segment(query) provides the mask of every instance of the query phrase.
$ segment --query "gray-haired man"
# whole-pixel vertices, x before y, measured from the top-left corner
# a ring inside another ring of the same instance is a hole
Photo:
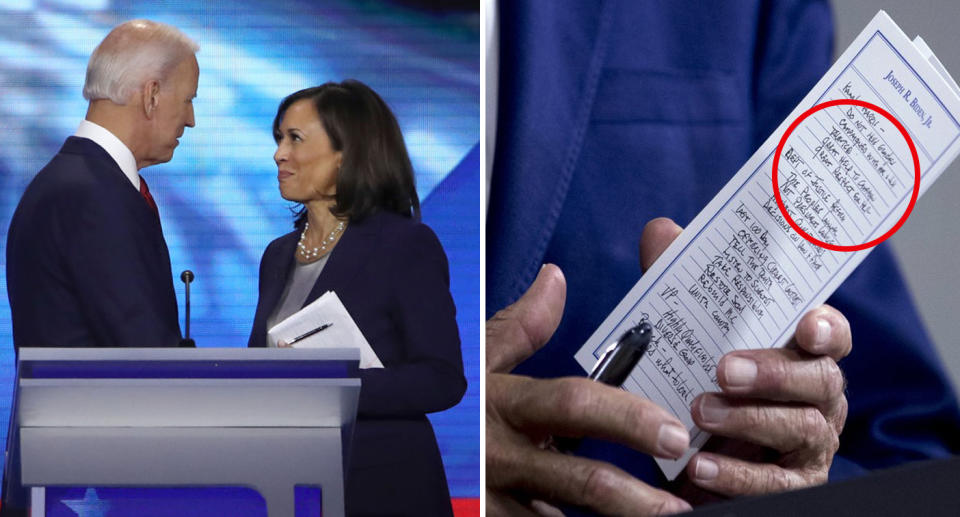
[[[170,262],[156,205],[138,169],[170,160],[185,128],[195,126],[192,103],[198,84],[197,44],[172,26],[145,20],[133,20],[115,27],[97,47],[89,61],[83,94],[90,102],[85,119],[52,160],[34,178],[25,191],[11,221],[7,244],[7,286],[12,316],[15,347],[155,347],[178,346],[181,336]],[[17,500],[18,490],[5,490],[4,513],[23,503]],[[17,465],[7,465],[8,478],[19,478]]]
[[[181,338],[168,253],[155,203],[138,171],[144,167],[169,161],[185,128],[194,126],[192,101],[196,94],[198,76],[197,45],[174,27],[145,20],[133,20],[114,28],[95,50],[88,65],[84,95],[90,102],[85,120],[46,167],[38,173],[27,188],[12,219],[7,244],[7,276],[15,346],[91,347],[96,346],[176,346]]]

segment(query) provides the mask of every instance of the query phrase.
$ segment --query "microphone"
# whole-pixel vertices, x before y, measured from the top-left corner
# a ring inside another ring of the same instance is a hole
[[[184,339],[179,343],[179,347],[186,347],[195,348],[196,345],[194,340],[190,338],[190,284],[194,279],[194,275],[192,271],[188,270],[184,270],[180,276],[181,281],[185,284],[185,326],[186,330]]]

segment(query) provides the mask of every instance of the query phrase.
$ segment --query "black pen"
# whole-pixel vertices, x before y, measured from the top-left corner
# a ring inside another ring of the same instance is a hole
[[[592,380],[614,387],[621,387],[647,350],[652,337],[652,326],[645,319],[629,329],[615,342],[608,347],[588,376]],[[576,448],[580,442],[580,438],[553,437],[547,441],[548,447],[552,447],[561,452],[568,452]]]
[[[296,337],[291,341],[286,343],[288,347],[300,341],[316,334],[332,326],[332,323],[327,323],[320,326],[304,333]]]
[[[609,346],[589,375],[590,379],[615,387],[620,387],[626,380],[648,348],[652,337],[652,326],[644,320],[626,331],[616,342]]]

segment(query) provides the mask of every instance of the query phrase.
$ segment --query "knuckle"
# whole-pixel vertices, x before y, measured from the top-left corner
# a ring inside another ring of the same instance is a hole
[[[491,379],[488,375],[487,382],[487,395],[485,398],[485,419],[488,423],[492,421],[496,422],[500,420],[500,409],[503,404],[503,392],[495,382],[491,382]]]
[[[540,401],[529,396],[534,390],[536,381],[525,377],[507,374],[488,374],[486,387],[487,393],[485,404],[486,410],[486,421],[514,425],[517,417],[522,416],[527,409]]]
[[[492,442],[488,438],[487,443],[485,459],[488,486],[496,488],[501,488],[511,486],[514,484],[513,476],[517,471],[516,465],[517,451],[496,441]]]
[[[735,490],[743,495],[760,494],[790,490],[796,488],[801,484],[788,470],[774,465],[769,464],[761,466],[739,466],[740,485]]]
[[[829,427],[822,413],[817,409],[813,407],[805,407],[800,409],[798,414],[797,433],[800,438],[800,449],[812,450],[824,448],[825,440],[829,442],[831,437],[835,439],[836,437],[834,433],[830,432]]]
[[[594,402],[594,398],[590,390],[586,389],[580,379],[566,378],[552,380],[550,388],[554,391],[556,404],[555,410],[561,415],[564,420],[571,421],[582,421],[587,415]]]
[[[821,357],[815,361],[818,378],[823,380],[819,384],[821,388],[820,396],[823,401],[828,401],[833,400],[841,396],[844,390],[844,377],[837,363],[828,357]]]
[[[780,354],[774,355],[765,354],[758,357],[758,373],[761,372],[759,378],[763,380],[768,390],[779,391],[788,383],[790,382],[790,378],[794,372],[790,362]]]
[[[612,467],[606,464],[598,464],[591,467],[590,468],[585,479],[580,493],[581,501],[606,501],[616,497],[618,495],[616,489],[619,476],[617,471]]]
[[[502,333],[504,328],[508,326],[513,320],[510,316],[510,307],[497,311],[492,317],[487,320],[485,329],[487,337],[492,337]]]
[[[837,435],[839,436],[843,431],[848,412],[849,405],[845,396],[841,396],[837,408],[832,418],[832,422]]]
[[[626,431],[641,429],[645,428],[647,411],[641,404],[633,404],[623,409],[623,424]]]
[[[730,487],[733,492],[744,494],[752,494],[760,492],[763,484],[761,477],[763,474],[755,472],[745,464],[736,463],[732,468],[730,474]]]
[[[764,405],[751,404],[742,407],[741,409],[744,413],[745,417],[741,423],[745,427],[754,427],[762,429],[767,429],[776,424],[777,419],[774,413],[774,409]]]
[[[516,341],[519,337],[523,335],[523,327],[517,314],[517,310],[511,306],[500,310],[488,320],[486,329],[488,338],[493,337],[500,339],[505,337],[512,338],[511,341]]]
[[[488,445],[486,454],[485,461],[488,478],[488,483],[492,486],[498,486],[502,484],[503,473],[509,472],[510,468],[510,460],[508,455],[499,450],[492,450]]]
[[[769,491],[783,491],[792,489],[796,483],[795,483],[787,470],[777,467],[766,469],[767,474],[766,485],[766,489]]]
[[[808,486],[812,486],[824,484],[828,481],[828,468],[821,468],[819,469],[815,469],[810,472],[808,476]]]
[[[514,316],[512,311],[509,307],[496,312],[487,322],[485,330],[487,339],[494,338],[500,340],[515,340],[523,331],[522,327],[519,322]]]
[[[819,467],[805,468],[791,474],[792,480],[790,490],[810,487],[825,484],[828,479],[828,467],[821,468]]]
[[[539,347],[532,339],[518,318],[515,309],[511,306],[497,312],[486,322],[485,331],[488,359],[487,370],[498,372],[510,368],[509,361],[516,359],[518,361],[534,354]]]
[[[840,442],[838,433],[830,432],[828,435],[827,451],[831,459],[828,464],[832,462],[832,456],[838,451],[840,446]]]

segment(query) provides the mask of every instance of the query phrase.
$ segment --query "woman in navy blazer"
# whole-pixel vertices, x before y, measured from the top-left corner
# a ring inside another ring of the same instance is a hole
[[[425,414],[450,408],[460,400],[466,388],[446,256],[434,232],[419,221],[419,205],[412,168],[397,121],[385,103],[372,89],[357,81],[349,80],[298,91],[282,101],[273,124],[281,197],[302,204],[292,231],[268,244],[260,265],[259,296],[249,347],[277,346],[266,339],[268,328],[328,291],[335,291],[385,367],[360,369],[361,386],[357,421],[345,484],[347,515],[453,515],[443,466],[433,430]]]

